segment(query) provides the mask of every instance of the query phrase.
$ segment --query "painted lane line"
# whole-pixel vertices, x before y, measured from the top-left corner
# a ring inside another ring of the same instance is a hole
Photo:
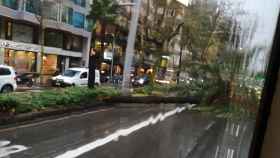
[[[68,151],[64,153],[61,155],[56,156],[55,158],[75,158],[84,154],[106,144],[110,143],[110,142],[119,140],[119,137],[126,136],[127,136],[141,129],[150,125],[152,125],[165,120],[165,119],[178,113],[180,113],[187,109],[185,108],[187,107],[183,107],[181,108],[177,108],[164,114],[160,113],[155,117],[152,116],[146,120],[132,126],[128,128],[124,129],[117,130],[116,132],[103,138],[99,139],[96,140],[90,143],[84,145],[73,150]]]
[[[5,141],[0,141],[0,147],[3,147],[8,145],[12,142],[8,141],[4,140]]]
[[[8,141],[4,140],[6,141],[0,141],[0,158],[4,158],[10,156],[12,154],[18,153],[23,151],[28,150],[28,148],[24,146],[20,145],[15,145],[7,146],[12,142]]]

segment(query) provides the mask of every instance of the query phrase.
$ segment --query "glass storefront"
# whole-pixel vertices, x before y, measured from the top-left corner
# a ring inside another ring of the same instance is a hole
[[[43,65],[42,74],[45,75],[54,75],[52,74],[56,73],[57,69],[57,57],[58,59],[57,55],[51,55],[47,54],[49,55],[44,55],[43,58]]]
[[[21,51],[14,50],[10,49],[5,49],[4,54],[4,63],[11,66],[15,68],[15,69],[19,74],[21,73],[32,72],[36,72],[36,54],[35,52]]]

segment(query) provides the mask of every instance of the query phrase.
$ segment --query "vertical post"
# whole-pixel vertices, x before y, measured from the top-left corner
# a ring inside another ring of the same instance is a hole
[[[180,54],[179,61],[179,65],[177,73],[177,84],[181,83],[180,82],[180,78],[182,63],[182,57],[183,49],[181,45],[180,50]]]
[[[4,64],[4,51],[5,49],[4,48],[0,48],[0,65],[3,64]]]
[[[64,69],[68,69],[70,66],[70,57],[66,57],[65,60],[65,65]]]
[[[115,46],[115,36],[113,36],[112,47],[112,53],[111,66],[110,79],[113,80],[113,76],[114,62]]]
[[[89,75],[88,82],[88,88],[94,88],[95,82],[95,77],[96,61],[96,50],[92,48],[91,49],[89,55],[89,73],[88,77]]]
[[[125,61],[123,77],[122,90],[123,94],[129,94],[130,80],[130,74],[133,57],[133,55],[135,44],[136,33],[137,31],[138,21],[140,14],[141,0],[134,0],[135,4],[133,8],[133,11],[130,24],[128,40],[127,41],[127,45],[125,57]]]

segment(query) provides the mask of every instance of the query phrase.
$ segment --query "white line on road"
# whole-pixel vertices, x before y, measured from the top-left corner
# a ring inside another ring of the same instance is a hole
[[[24,151],[28,149],[27,147],[20,145],[15,145],[7,146],[12,142],[8,141],[0,141],[0,158],[2,158],[10,156],[12,154],[18,153]]]
[[[104,138],[98,139],[90,143],[84,145],[73,150],[68,151],[61,155],[56,156],[55,158],[75,158],[82,155],[99,147],[109,143],[113,141],[115,141],[119,139],[119,137],[123,136],[127,136],[143,128],[157,123],[161,121],[163,121],[167,118],[183,111],[186,110],[186,107],[183,107],[179,108],[179,107],[171,111],[164,113],[165,114],[160,113],[155,117],[151,117],[146,120],[132,126],[128,128],[124,129],[117,130],[116,132]]]

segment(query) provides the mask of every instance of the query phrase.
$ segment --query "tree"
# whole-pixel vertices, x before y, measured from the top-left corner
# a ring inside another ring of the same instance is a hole
[[[91,11],[89,15],[88,14],[88,19],[93,20],[95,26],[92,31],[92,44],[93,48],[95,46],[96,34],[96,26],[97,22],[99,22],[101,26],[101,53],[104,53],[104,45],[106,30],[107,26],[114,23],[118,15],[118,5],[116,1],[114,0],[93,0],[93,4],[91,6]],[[95,68],[96,64],[94,60],[95,58],[95,54],[94,57],[90,56],[89,59],[90,59],[89,64],[89,79],[88,86],[91,88],[93,88],[95,83]]]
[[[39,35],[40,53],[40,61],[41,63],[39,69],[39,73],[42,75],[43,73],[43,59],[45,52],[44,48],[45,42],[45,31],[46,27],[45,25],[45,21],[48,17],[50,9],[50,7],[55,7],[51,4],[55,4],[54,2],[50,2],[42,0],[35,1],[33,0],[27,0],[26,2],[27,4],[25,5],[29,5],[31,10],[34,14],[34,15],[38,22],[39,26]],[[42,83],[43,82],[43,78],[41,76],[41,78],[40,82]]]
[[[142,17],[140,21],[139,29],[138,34],[138,41],[136,47],[141,51],[143,56],[148,55],[153,55],[154,62],[153,69],[154,69],[152,77],[153,79],[156,75],[160,62],[161,57],[164,55],[170,55],[172,52],[170,48],[172,40],[178,35],[180,34],[180,31],[184,23],[182,18],[179,18],[182,16],[184,8],[180,3],[176,1],[164,0],[143,0],[144,7],[143,5],[144,12],[142,12]]]
[[[248,29],[240,24],[240,21],[237,20],[238,16],[230,13],[231,4],[222,3],[217,4],[210,1],[206,2],[198,1],[187,8],[185,22],[182,28],[186,37],[185,45],[191,53],[190,57],[184,61],[184,66],[191,77],[195,78],[196,80],[201,79],[205,81],[204,86],[200,88],[200,92],[205,97],[204,102],[207,105],[231,105],[232,101],[236,99],[237,94],[237,90],[240,86],[240,77],[244,72],[244,66],[248,65],[246,58],[246,50],[241,49],[243,45],[242,42],[252,39],[253,32],[248,33]],[[252,56],[249,52],[249,57]]]

